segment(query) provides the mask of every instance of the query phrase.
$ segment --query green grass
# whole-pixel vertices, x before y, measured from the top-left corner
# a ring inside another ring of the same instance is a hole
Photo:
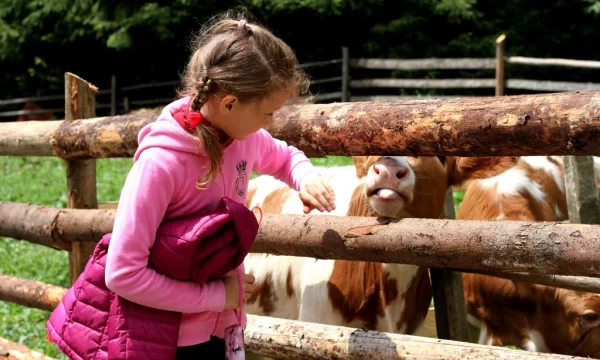
[[[5,201],[29,203],[61,208],[66,207],[66,175],[64,161],[50,157],[0,157],[0,200]],[[68,288],[68,253],[25,242],[0,237],[0,273],[52,284]],[[23,344],[30,348],[55,358],[66,359],[54,344],[45,340],[45,324],[49,316],[49,312],[0,301],[0,337]],[[132,163],[132,159],[97,159],[97,180],[98,202],[118,201],[120,192]],[[350,157],[334,157],[310,159],[314,164],[321,166],[352,165]],[[455,202],[462,198],[462,193],[455,193]]]
[[[58,158],[36,157],[0,157],[0,200],[18,202],[22,202],[61,208],[66,206],[66,173],[64,162]],[[0,237],[0,273],[62,286],[68,288],[68,253],[29,243]],[[45,323],[50,313],[49,312],[0,301],[0,336],[12,341],[24,344],[31,348],[56,358],[66,359],[58,350],[54,344],[45,340]],[[101,202],[117,200],[132,159],[97,159],[97,172],[98,200]]]

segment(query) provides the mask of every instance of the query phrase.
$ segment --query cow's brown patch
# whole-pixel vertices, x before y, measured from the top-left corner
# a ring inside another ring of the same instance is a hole
[[[511,345],[521,347],[529,337],[532,322],[536,309],[536,286],[493,277],[485,275],[462,273],[467,312],[486,325],[494,346],[502,346]]]
[[[251,294],[250,298],[246,302],[249,304],[254,304],[258,299],[258,305],[262,308],[265,315],[271,314],[275,309],[275,303],[278,299],[278,295],[274,292],[271,272],[267,273],[263,282],[261,283],[256,283],[255,290]]]
[[[509,220],[534,221],[558,221],[566,219],[568,213],[567,209],[566,196],[561,190],[551,174],[543,170],[533,168],[522,159],[514,168],[525,171],[530,181],[540,186],[540,190],[544,195],[544,200],[540,201],[524,189],[517,195],[498,193],[497,187],[484,188],[477,182],[471,183],[468,187],[456,219],[483,220],[499,218]],[[548,161],[562,168],[559,163],[550,157],[546,157]],[[563,215],[560,219],[556,215],[555,208]]]
[[[285,203],[292,194],[292,190],[287,187],[281,187],[274,190],[267,195],[264,200],[261,206],[262,212],[267,213],[277,214],[281,213],[283,207]]]
[[[401,329],[403,325],[406,325],[406,334],[414,334],[418,327],[424,320],[428,312],[432,295],[432,291],[431,284],[427,267],[419,267],[415,275],[412,280],[406,293],[402,295],[405,302],[403,311],[396,325],[398,331]]]
[[[292,271],[291,267],[289,267],[286,279],[286,292],[288,296],[289,297],[295,296],[294,295],[294,289],[293,284]]]
[[[251,186],[248,190],[245,206],[249,208],[255,195],[257,191],[257,187],[255,186]]]
[[[329,298],[332,305],[335,310],[339,311],[345,321],[348,322],[358,319],[362,320],[365,328],[374,330],[376,326],[377,316],[384,316],[384,300],[385,298],[383,268],[381,263],[354,261],[335,260],[333,271],[327,285]],[[389,296],[392,297],[393,293],[389,291]]]
[[[397,280],[390,277],[389,273],[384,272],[383,286],[384,294],[384,302],[386,306],[390,304],[397,299],[399,294]]]

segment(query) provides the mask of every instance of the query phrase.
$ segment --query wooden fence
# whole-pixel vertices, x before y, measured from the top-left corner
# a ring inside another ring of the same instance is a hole
[[[489,89],[489,96],[504,95],[506,89],[523,91],[546,92],[578,91],[585,90],[600,90],[600,83],[521,79],[505,78],[505,66],[510,65],[570,67],[584,69],[600,69],[600,61],[505,56],[505,36],[501,35],[496,42],[496,58],[439,58],[403,59],[351,58],[348,47],[342,47],[340,58],[302,64],[301,67],[310,71],[322,67],[340,66],[340,75],[312,80],[311,90],[326,85],[327,92],[321,93],[317,91],[313,100],[319,102],[341,101],[402,100],[453,97],[462,97],[459,89]],[[174,100],[174,96],[167,97],[180,82],[176,80],[118,87],[117,76],[111,76],[110,88],[99,90],[96,95],[106,96],[105,102],[96,103],[96,109],[107,115],[112,116],[142,107],[162,106]],[[460,78],[438,79],[402,78],[361,78],[363,72],[373,70],[405,71],[424,70],[495,70],[496,74],[495,78]],[[391,91],[395,93],[407,89],[422,89],[426,92],[432,89],[451,89],[458,90],[456,94],[442,96],[388,95],[375,94],[380,90]],[[64,95],[46,96],[0,100],[0,107],[31,102],[39,103],[60,100],[64,100]],[[46,110],[16,110],[0,112],[0,118],[22,115],[51,113],[60,114],[64,112],[63,108],[54,107]],[[149,89],[161,89],[155,97],[149,99],[145,94],[143,100],[135,100],[136,92]],[[364,92],[365,88],[369,95],[352,95],[353,90]]]
[[[562,356],[531,354],[500,348],[468,344],[464,304],[455,297],[462,284],[454,271],[472,271],[510,277],[516,272],[530,281],[550,281],[549,275],[560,275],[571,287],[588,289],[600,272],[594,265],[599,260],[600,225],[585,225],[544,223],[437,220],[433,219],[405,219],[382,224],[373,218],[266,214],[252,251],[275,254],[424,265],[432,267],[438,337],[461,342],[430,340],[418,337],[365,331],[250,315],[246,337],[249,350],[263,355],[305,359],[362,357],[375,351],[385,359],[428,353],[431,358],[462,359],[466,348],[473,357],[558,359]],[[590,155],[600,155],[600,124],[594,120],[600,118],[600,90],[550,94],[438,100],[425,102],[362,102],[287,106],[276,114],[274,125],[268,131],[313,156],[343,155],[567,155],[566,167],[571,169],[573,188],[569,197],[571,222],[597,223],[598,200],[590,198],[588,180],[593,171]],[[0,201],[0,235],[69,251],[69,276],[72,284],[82,271],[94,245],[103,234],[111,231],[115,210],[98,210],[96,191],[96,158],[131,157],[137,147],[137,134],[140,128],[156,118],[157,113],[96,118],[95,98],[98,88],[68,72],[65,77],[66,120],[0,124],[0,155],[20,156],[25,155],[57,156],[67,161],[68,210]],[[0,300],[11,301],[27,306],[52,309],[65,291],[61,288],[12,277],[1,276]],[[475,234],[483,239],[478,247],[471,244],[468,252],[462,242]],[[526,251],[511,252],[511,243],[516,236]],[[403,244],[388,241],[397,233],[403,233]],[[377,231],[357,233],[356,228],[377,227]],[[593,277],[569,282],[572,275]],[[538,111],[540,107],[552,108],[543,115]],[[576,231],[577,246],[569,246]],[[298,236],[306,233],[306,227],[311,227],[310,236]]]

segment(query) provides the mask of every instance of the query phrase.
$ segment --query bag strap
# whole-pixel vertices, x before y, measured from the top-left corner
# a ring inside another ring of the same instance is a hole
[[[239,294],[239,309],[235,311],[237,319],[238,325],[242,326],[241,325],[241,313],[244,307],[244,290],[243,283],[242,274],[236,271],[236,274],[238,278]]]
[[[254,206],[251,210],[254,214],[254,210],[258,210],[260,214],[260,218],[258,219],[258,223],[260,227],[262,221],[263,215],[262,209],[258,206]]]

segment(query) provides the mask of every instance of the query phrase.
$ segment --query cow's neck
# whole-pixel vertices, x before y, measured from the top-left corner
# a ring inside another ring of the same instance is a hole
[[[381,276],[378,280],[380,289],[383,293],[384,308],[388,319],[394,319],[393,324],[389,324],[391,330],[406,333],[414,333],[423,322],[428,310],[432,295],[429,277],[428,268],[407,264],[383,263]],[[381,216],[371,208],[365,190],[365,184],[360,184],[354,191],[351,198],[347,214],[349,216],[378,217]],[[353,262],[346,265],[352,267],[375,266],[375,263],[363,262]],[[402,212],[397,218],[416,217],[407,212]]]

